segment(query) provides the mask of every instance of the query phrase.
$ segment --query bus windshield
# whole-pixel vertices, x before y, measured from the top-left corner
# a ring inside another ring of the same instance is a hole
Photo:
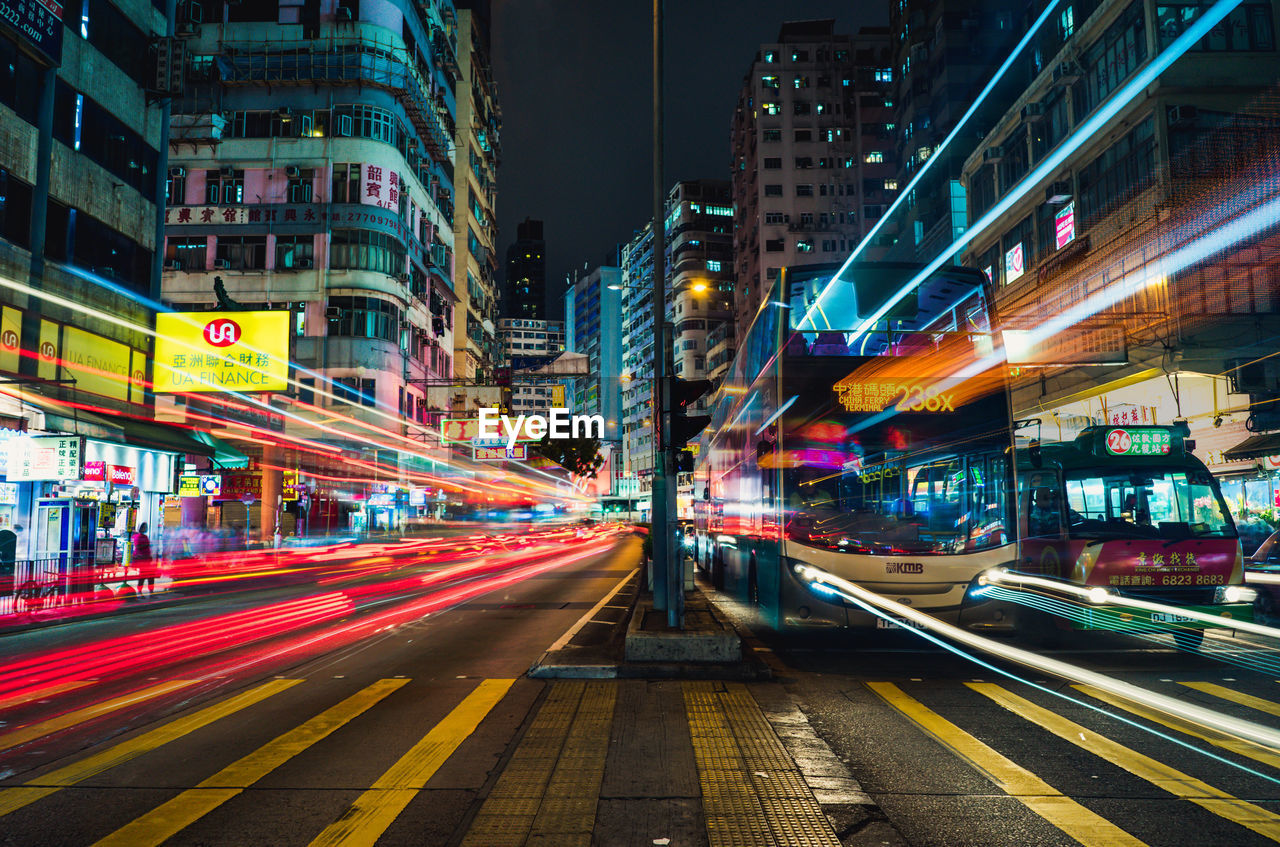
[[[1067,471],[1064,476],[1071,537],[1087,538],[1127,537],[1176,539],[1210,537],[1236,537],[1236,529],[1211,477],[1204,471],[1142,468],[1128,470],[1107,468]]]
[[[788,493],[788,534],[793,540],[841,552],[877,555],[928,554],[955,554],[991,548],[1009,542],[1005,526],[1004,459],[997,454],[946,457],[917,463],[887,462],[879,466],[822,473],[811,467],[787,470],[783,481]]]

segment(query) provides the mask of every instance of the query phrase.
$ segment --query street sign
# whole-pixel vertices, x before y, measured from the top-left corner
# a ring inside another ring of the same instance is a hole
[[[523,461],[528,459],[528,448],[526,444],[518,444],[511,449],[504,446],[488,447],[474,447],[474,460],[483,461],[501,461],[508,460]]]

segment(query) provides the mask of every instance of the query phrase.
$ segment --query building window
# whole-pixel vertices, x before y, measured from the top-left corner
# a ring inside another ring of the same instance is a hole
[[[165,267],[177,271],[202,271],[206,269],[207,246],[207,238],[201,237],[170,237],[166,239]]]
[[[822,248],[823,252],[835,252],[837,249],[837,239],[824,239],[822,242]]]
[[[864,163],[870,164],[883,163],[884,161],[884,155],[882,151],[869,151],[864,156]]]
[[[770,50],[768,51],[764,51],[763,56],[763,61],[766,63],[778,63],[778,51]]]
[[[314,259],[314,237],[310,235],[298,235],[294,236],[277,236],[276,240],[275,265],[276,270],[287,269],[307,269],[313,267]]]
[[[333,379],[332,392],[335,397],[335,402],[339,402],[370,407],[376,406],[376,381],[372,379],[364,379],[357,377],[336,377]]]
[[[883,182],[883,187],[885,191],[897,190],[898,186],[898,183],[896,179],[886,178]]]
[[[763,161],[763,167],[766,169],[781,169],[781,165],[782,161],[781,158],[775,157],[766,157]]]
[[[781,129],[765,129],[762,133],[762,142],[781,142]]]
[[[785,239],[769,239],[765,241],[765,246],[766,252],[781,252],[785,250]]]
[[[780,114],[780,105],[776,103],[762,103],[761,106],[762,111],[767,115],[776,115]]]
[[[287,195],[289,203],[311,203],[313,198],[313,185],[315,173],[313,169],[298,169],[297,176],[288,176]]]
[[[400,328],[403,318],[403,311],[395,304],[377,298],[357,296],[330,296],[328,300],[328,335],[338,337],[374,338],[397,343],[400,337]]]
[[[218,236],[216,246],[216,267],[223,269],[242,270],[261,270],[266,268],[266,236]]]
[[[406,266],[406,250],[393,236],[364,230],[333,230],[330,246],[330,269],[368,270],[395,276],[404,274]]]
[[[794,88],[798,90],[799,89],[808,88],[810,85],[809,77],[805,75],[797,75],[794,79]]]
[[[1078,187],[1081,199],[1077,212],[1080,217],[1080,230],[1086,229],[1111,210],[1122,204],[1149,186],[1155,169],[1154,152],[1153,119],[1149,117],[1079,172]]]
[[[1275,47],[1271,5],[1267,3],[1246,3],[1238,6],[1220,23],[1190,49],[1197,52],[1254,51],[1273,51]],[[1205,2],[1201,4],[1157,5],[1156,10],[1160,49],[1164,49],[1180,36],[1212,3]]]
[[[813,158],[808,156],[799,157],[795,157],[794,164],[795,168],[800,169],[808,169],[813,167]]]
[[[814,196],[814,188],[812,184],[796,184],[796,197],[809,197]]]
[[[811,240],[804,240],[802,239],[797,242],[796,246],[797,252],[804,253],[812,253],[814,250],[814,242]]]
[[[803,50],[793,49],[791,56],[791,62],[805,62],[809,61],[809,54],[807,50]]]
[[[779,81],[777,75],[766,75],[761,78],[762,87],[768,89],[779,89]]]
[[[206,203],[210,205],[233,205],[243,203],[244,185],[244,171],[230,168],[225,168],[218,170],[206,170]]]
[[[765,224],[786,224],[788,216],[786,214],[779,212],[766,212],[764,218]]]
[[[172,169],[166,185],[166,200],[168,205],[184,205],[186,201],[186,176],[185,169],[180,168]]]
[[[809,115],[812,111],[812,104],[807,101],[795,101],[793,104],[793,115]]]
[[[1134,1],[1085,53],[1083,61],[1087,73],[1085,86],[1087,103],[1081,114],[1091,111],[1126,80],[1147,57],[1147,50],[1144,24],[1143,3]]]
[[[891,68],[882,68],[874,71],[874,80],[877,82],[893,82],[893,72]]]
[[[331,203],[361,203],[360,189],[361,177],[364,165],[358,163],[335,163],[333,167],[331,197]]]
[[[783,186],[779,184],[766,184],[764,187],[764,196],[769,197],[779,197],[783,196]]]

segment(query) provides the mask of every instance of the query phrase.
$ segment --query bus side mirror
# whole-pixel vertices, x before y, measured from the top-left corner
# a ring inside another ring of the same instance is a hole
[[[1032,466],[1039,468],[1043,466],[1043,460],[1040,441],[1037,439],[1030,441],[1029,450],[1029,458]]]

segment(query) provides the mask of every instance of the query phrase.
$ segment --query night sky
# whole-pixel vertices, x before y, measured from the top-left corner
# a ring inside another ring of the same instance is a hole
[[[649,220],[651,210],[652,0],[497,0],[494,5],[493,62],[503,115],[501,165],[498,175],[499,267],[519,222],[527,216],[545,221],[551,317],[561,317],[565,275],[573,269],[599,265],[618,242],[625,242]],[[887,24],[887,3],[843,0],[676,0],[665,5],[666,187],[681,179],[728,178],[730,121],[738,90],[760,44],[775,40],[782,21],[834,18],[838,32],[854,33],[859,26]]]

